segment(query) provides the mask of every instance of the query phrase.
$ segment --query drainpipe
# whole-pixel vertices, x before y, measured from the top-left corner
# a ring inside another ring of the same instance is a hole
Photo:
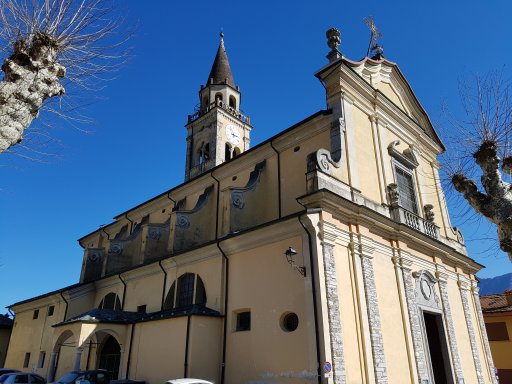
[[[224,310],[223,333],[222,359],[221,370],[221,384],[224,384],[225,376],[226,350],[227,348],[227,321],[228,315],[227,311],[228,305],[228,293],[229,271],[229,259],[225,253],[220,246],[220,241],[217,241],[217,246],[222,255],[225,262],[225,282],[224,305]]]
[[[164,274],[164,278],[163,285],[161,303],[161,310],[165,309],[164,308],[165,299],[166,293],[165,289],[166,287],[168,276],[167,272],[165,270],[162,265],[162,260],[159,260],[159,265]],[[171,192],[168,192],[166,196],[173,204],[173,211],[176,206],[177,202],[169,196]],[[174,262],[177,269],[177,265],[176,261],[171,258],[170,260],[174,261]]]
[[[176,201],[170,197],[170,193],[172,192],[168,192],[166,196],[167,196],[168,199],[172,202],[174,206],[173,209],[176,205]]]
[[[131,328],[130,343],[128,351],[127,363],[126,378],[128,381],[129,377],[130,367],[131,363],[132,347],[134,333],[135,325],[137,323],[132,323]]]
[[[282,216],[282,210],[281,191],[281,163],[280,154],[274,146],[272,141],[271,140],[270,145],[275,152],[276,152],[278,161],[278,173],[277,177],[278,181],[278,202],[279,218],[283,217]]]
[[[65,321],[67,316],[68,307],[69,303],[68,302],[65,298],[61,290],[60,294],[66,305],[65,312],[64,311],[63,321]]]
[[[163,310],[165,298],[165,289],[167,281],[167,273],[163,267],[162,264],[162,260],[159,260],[159,265],[164,274],[163,288],[162,292],[161,305],[161,310]]]
[[[121,274],[120,272],[118,275],[118,276],[120,280],[124,286],[123,291],[123,296],[121,306],[121,310],[123,310],[124,312],[125,298],[126,294],[126,290],[127,286],[124,280],[122,279]]]
[[[312,236],[304,224],[301,219],[302,215],[298,217],[299,222],[305,231],[308,237],[308,241],[310,260],[312,291],[313,307],[314,321],[316,341],[316,350],[318,366],[317,367],[317,371],[318,383],[321,384],[322,382],[322,374],[320,365],[321,363],[321,351],[319,342],[320,338],[319,331],[319,325],[318,327],[319,320],[317,304],[316,277],[314,270],[313,247],[313,243]],[[318,213],[322,210],[320,208],[307,210],[304,206],[306,214],[311,213]]]
[[[110,234],[105,231],[105,227],[104,225],[102,226],[101,227],[102,232],[103,232],[107,235],[107,239],[110,240]]]
[[[130,223],[130,229],[129,233],[131,234],[133,229],[133,223],[134,223],[128,216],[128,212],[127,214],[126,212],[125,217]]]
[[[188,361],[189,349],[190,329],[191,316],[190,313],[187,317],[187,322],[186,341],[185,351],[184,368],[184,378],[188,378]]]
[[[222,255],[225,267],[224,268],[225,276],[224,299],[224,310],[223,333],[222,358],[221,367],[221,379],[220,384],[224,384],[225,376],[226,351],[227,347],[227,322],[228,294],[229,272],[229,259],[225,253],[220,246],[220,242],[218,232],[219,213],[220,207],[220,182],[213,174],[212,170],[209,175],[216,181],[217,185],[217,199],[216,214],[215,237],[217,241],[216,244],[218,248]]]

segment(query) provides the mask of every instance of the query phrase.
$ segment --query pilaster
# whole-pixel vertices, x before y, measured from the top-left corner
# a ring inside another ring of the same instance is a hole
[[[344,357],[343,338],[340,308],[339,304],[338,287],[336,269],[336,262],[334,256],[334,249],[336,237],[336,227],[332,224],[326,222],[322,222],[322,247],[326,293],[327,307],[328,317],[330,346],[331,350],[334,384],[341,384],[346,383],[346,374]]]
[[[416,303],[416,297],[412,273],[412,260],[409,255],[402,251],[401,253],[400,264],[401,265],[408,311],[411,330],[411,334],[414,348],[417,372],[418,373],[419,383],[429,383],[429,377],[427,368],[426,357],[423,342],[421,325],[418,307]]]
[[[436,275],[438,282],[443,310],[447,333],[449,346],[451,354],[452,364],[455,373],[456,383],[460,384],[464,384],[464,381],[462,368],[456,340],[456,336],[454,326],[449,299],[447,288],[448,277],[443,266],[437,265],[436,268]]]
[[[415,365],[412,361],[416,361],[414,351],[414,346],[410,337],[412,333],[411,329],[411,325],[408,320],[409,316],[409,312],[405,292],[405,287],[402,269],[401,260],[398,249],[393,249],[394,254],[391,259],[394,265],[395,275],[400,302],[402,322],[404,329],[404,335],[407,352],[409,370],[410,372],[410,380],[411,384],[417,384],[417,374]]]
[[[479,326],[483,345],[486,356],[490,378],[491,378],[492,384],[498,384],[494,371],[494,367],[491,353],[488,339],[484,321],[479,297],[479,289],[476,282],[472,280],[471,285],[471,289],[473,296],[473,298],[477,313],[477,319]]]
[[[378,304],[377,292],[373,267],[373,255],[375,248],[372,239],[359,234],[359,240],[361,263],[363,275],[363,280],[370,332],[371,344],[375,378],[375,382],[379,384],[384,384],[388,382],[387,372],[384,351],[384,345],[381,328],[380,315]]]
[[[472,316],[469,303],[468,296],[470,288],[470,281],[459,274],[458,283],[465,317],[468,331],[471,349],[475,366],[477,378],[479,384],[484,384],[484,379],[482,373],[482,368],[479,354],[477,348],[475,331],[473,323]]]
[[[356,134],[352,112],[354,107],[353,100],[346,94],[342,94],[341,102],[344,113],[345,127],[345,143],[346,156],[349,174],[350,187],[360,190],[359,173],[357,167],[357,155]]]
[[[387,204],[386,193],[386,187],[384,169],[383,164],[382,153],[380,143],[379,129],[378,118],[377,114],[368,116],[371,123],[374,149],[375,159],[376,163],[376,167],[378,175],[379,189],[381,201],[379,202],[382,204]]]

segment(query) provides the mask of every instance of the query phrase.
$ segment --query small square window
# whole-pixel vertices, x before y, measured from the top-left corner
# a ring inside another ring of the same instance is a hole
[[[137,312],[140,313],[146,313],[146,305],[141,305],[137,307]]]
[[[51,316],[53,316],[54,312],[54,306],[52,305],[53,306],[49,306],[48,309],[47,315],[50,317]]]
[[[45,351],[41,351],[39,355],[38,368],[43,368],[44,366],[46,353]]]
[[[494,322],[492,323],[485,323],[485,325],[489,341],[508,341],[509,337],[507,329],[506,324],[505,322]]]
[[[39,315],[39,309],[35,309],[37,310],[34,310],[33,315],[33,319],[37,319]]]
[[[25,354],[23,366],[23,368],[27,368],[29,367],[30,359],[30,353],[29,352],[25,353]]]
[[[251,328],[251,312],[249,311],[243,311],[245,312],[240,312],[236,314],[236,331],[249,331]]]

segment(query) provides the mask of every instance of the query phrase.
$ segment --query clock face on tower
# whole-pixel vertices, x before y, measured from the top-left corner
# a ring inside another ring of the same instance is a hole
[[[239,145],[241,141],[241,135],[238,128],[231,124],[226,125],[226,134],[228,142],[229,142],[234,145]]]

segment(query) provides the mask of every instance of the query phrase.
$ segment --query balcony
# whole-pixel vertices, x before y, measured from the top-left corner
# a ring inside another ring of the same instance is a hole
[[[218,107],[222,109],[231,115],[235,117],[244,123],[251,125],[250,124],[250,117],[243,114],[240,111],[233,108],[221,100],[218,99],[211,103],[205,108],[200,109],[193,114],[188,116],[188,124],[196,120],[210,111],[215,108]]]
[[[391,214],[394,220],[409,227],[418,231],[434,239],[439,240],[439,228],[433,222],[426,220],[415,214],[399,206],[390,208]]]

